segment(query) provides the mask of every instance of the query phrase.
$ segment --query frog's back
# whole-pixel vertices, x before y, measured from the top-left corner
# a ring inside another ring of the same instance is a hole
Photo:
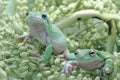
[[[106,58],[104,59],[111,58],[113,59],[114,58],[112,54],[113,53],[111,53],[104,51],[99,51],[101,55],[101,57]],[[97,49],[97,51],[98,51],[98,50]]]

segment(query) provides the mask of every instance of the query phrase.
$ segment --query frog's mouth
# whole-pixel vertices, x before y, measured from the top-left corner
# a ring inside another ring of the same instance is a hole
[[[29,26],[43,26],[45,24],[40,18],[36,17],[28,17],[30,18],[26,18],[26,21]]]
[[[30,17],[27,19],[32,20],[40,23],[44,23],[43,20],[37,17]]]
[[[84,62],[81,63],[80,61],[80,66],[81,68],[89,70],[98,69],[104,66],[104,61],[95,61],[91,62],[88,63]]]

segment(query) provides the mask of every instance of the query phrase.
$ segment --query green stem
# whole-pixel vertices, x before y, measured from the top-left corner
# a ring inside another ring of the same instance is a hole
[[[106,47],[106,51],[110,53],[113,53],[116,39],[116,26],[114,20],[111,20],[107,21],[107,23],[109,27],[108,35]]]
[[[105,21],[112,20],[120,20],[120,15],[116,14],[102,12],[95,10],[91,10],[93,9],[89,10],[84,10],[78,11],[74,13],[69,17],[62,20],[55,24],[62,29],[65,29],[63,28],[68,27],[74,24],[78,21],[82,19],[86,19],[94,17],[101,19]]]

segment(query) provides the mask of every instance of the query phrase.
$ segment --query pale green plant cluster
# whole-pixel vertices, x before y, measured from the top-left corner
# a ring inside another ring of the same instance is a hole
[[[0,80],[58,80],[100,80],[100,77],[96,75],[95,76],[87,73],[87,72],[80,69],[79,71],[77,70],[72,71],[71,75],[67,78],[64,74],[60,75],[60,71],[61,71],[65,62],[61,60],[59,54],[58,56],[52,55],[49,61],[45,62],[38,62],[38,60],[34,57],[37,55],[39,56],[42,51],[44,51],[44,46],[39,43],[39,42],[35,40],[29,41],[24,45],[21,40],[17,40],[14,36],[21,35],[25,35],[27,34],[27,30],[28,28],[25,22],[25,16],[26,12],[31,11],[35,11],[35,12],[39,11],[46,12],[48,13],[50,18],[53,23],[56,23],[61,20],[68,17],[75,12],[80,10],[87,9],[94,9],[111,13],[116,13],[120,14],[120,7],[117,7],[120,5],[119,0],[113,1],[115,0],[13,0],[15,5],[13,14],[7,14],[3,13],[3,10],[5,10],[7,2],[9,1],[6,0],[1,0],[0,3],[0,13],[1,11],[0,20]],[[72,52],[78,48],[94,48],[100,50],[105,50],[106,40],[108,36],[108,25],[104,22],[102,20],[96,19],[89,19],[85,20],[79,21],[69,27],[63,29],[61,28],[65,35],[66,35],[68,43],[68,47],[70,50]],[[120,21],[116,21],[117,32],[116,47],[119,49],[113,54],[115,57],[114,67],[115,69],[113,73],[114,75],[114,79],[112,80],[116,80],[120,79],[120,52],[119,54],[120,48]]]

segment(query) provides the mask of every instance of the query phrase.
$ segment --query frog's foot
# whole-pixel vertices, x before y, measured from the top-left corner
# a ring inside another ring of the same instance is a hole
[[[67,76],[71,75],[69,74],[76,68],[74,67],[75,65],[78,69],[80,66],[80,65],[78,61],[69,61],[67,62],[66,62],[61,72],[62,73],[66,75]]]
[[[110,72],[109,74],[105,74],[107,73],[103,70],[100,70],[100,79],[103,80],[109,80],[110,76]]]
[[[74,63],[72,61],[68,61],[68,63],[67,61],[63,68],[61,72],[61,74],[66,74],[64,75],[69,76],[72,71],[73,71],[73,66],[75,66],[71,64]]]
[[[114,60],[110,58],[108,58],[105,62],[105,63],[101,70],[100,71],[100,77],[104,80],[110,80],[110,79],[112,75],[113,70],[114,72]]]
[[[16,35],[15,38],[18,39],[23,39],[23,43],[25,44],[28,40],[32,40],[33,37],[30,35],[24,36],[20,36]]]

